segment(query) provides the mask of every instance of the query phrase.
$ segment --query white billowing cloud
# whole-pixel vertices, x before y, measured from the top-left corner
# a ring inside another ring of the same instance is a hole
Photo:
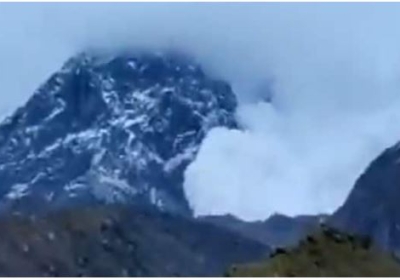
[[[291,215],[332,211],[342,203],[357,177],[374,157],[384,149],[400,139],[400,77],[400,3],[307,3],[206,3],[71,3],[19,4],[1,3],[0,8],[0,115],[7,114],[23,103],[40,83],[74,53],[85,48],[105,48],[111,50],[136,47],[157,48],[173,47],[184,49],[193,54],[211,75],[228,80],[239,97],[238,119],[246,129],[242,131],[231,131],[221,128],[213,130],[205,140],[195,162],[190,165],[185,175],[185,191],[197,215],[231,213],[246,219],[263,219],[275,211]],[[259,102],[271,92],[273,97],[272,105]]]
[[[241,132],[218,128],[210,134],[203,144],[196,161],[191,164],[186,173],[185,190],[197,215],[230,213],[247,220],[264,219],[275,211],[290,215],[311,214],[333,211],[342,204],[357,178],[374,158],[385,149],[400,139],[400,84],[399,51],[400,43],[395,36],[395,20],[387,13],[380,14],[361,9],[357,12],[344,14],[323,10],[319,19],[301,19],[293,29],[280,28],[279,40],[286,41],[287,45],[278,40],[268,50],[270,67],[267,73],[273,77],[273,103],[269,104],[251,101],[242,98],[237,114],[240,122],[247,129]]]
[[[387,107],[384,112],[358,115],[351,118],[345,116],[338,118],[333,122],[329,120],[308,120],[294,119],[281,114],[268,104],[261,103],[241,107],[238,113],[247,130],[241,131],[218,128],[212,130],[204,142],[196,160],[189,167],[186,172],[185,190],[197,215],[220,214],[230,213],[247,220],[263,219],[275,212],[291,215],[333,212],[343,202],[355,180],[373,158],[399,138],[400,132],[398,125],[400,120],[399,103]]]

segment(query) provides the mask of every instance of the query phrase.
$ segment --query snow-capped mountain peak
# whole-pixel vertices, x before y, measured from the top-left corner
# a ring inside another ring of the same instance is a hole
[[[155,205],[163,210],[188,214],[190,210],[182,190],[183,172],[196,155],[201,141],[212,127],[219,126],[235,127],[234,112],[236,105],[236,99],[229,85],[224,82],[211,79],[204,73],[199,65],[178,55],[145,53],[102,56],[82,53],[67,61],[64,66],[37,90],[24,106],[20,108],[0,125],[0,203],[2,207],[18,206],[29,209],[42,205],[50,207],[60,207],[74,203],[93,201],[112,202],[119,201]]]

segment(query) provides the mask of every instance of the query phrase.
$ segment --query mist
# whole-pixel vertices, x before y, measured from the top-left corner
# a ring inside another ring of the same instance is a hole
[[[250,4],[200,3],[146,3],[97,4],[71,3],[21,4],[1,3],[0,8],[0,115],[5,116],[24,103],[37,87],[69,57],[80,50],[98,48],[115,51],[128,48],[175,48],[192,53],[210,75],[230,82],[239,100],[237,117],[244,130],[238,131],[219,128],[212,130],[203,142],[196,160],[189,166],[185,174],[185,192],[196,215],[219,214],[230,213],[247,220],[264,219],[275,212],[291,215],[332,212],[343,203],[357,178],[374,158],[386,148],[400,140],[400,51],[400,5],[396,3],[307,3],[256,3]]]

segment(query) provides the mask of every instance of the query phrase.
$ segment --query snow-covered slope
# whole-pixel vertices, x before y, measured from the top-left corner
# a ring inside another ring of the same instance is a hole
[[[40,207],[53,208],[98,201],[109,203],[115,202],[138,203],[145,205],[155,205],[162,210],[185,214],[191,213],[182,189],[183,171],[194,158],[207,131],[216,126],[235,127],[234,112],[236,105],[236,99],[229,85],[224,82],[210,79],[192,59],[175,54],[134,53],[111,56],[82,53],[68,60],[65,65],[37,90],[27,103],[0,125],[0,205],[3,210],[12,207],[31,210]]]

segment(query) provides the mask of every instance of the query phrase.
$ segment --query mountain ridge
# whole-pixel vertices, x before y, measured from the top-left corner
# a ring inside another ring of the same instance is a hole
[[[331,225],[343,230],[358,234],[362,234],[370,236],[382,249],[398,254],[400,251],[400,210],[397,199],[400,194],[400,168],[398,164],[400,156],[399,143],[383,151],[369,166],[358,179],[349,195],[343,204],[332,216],[328,221]]]

